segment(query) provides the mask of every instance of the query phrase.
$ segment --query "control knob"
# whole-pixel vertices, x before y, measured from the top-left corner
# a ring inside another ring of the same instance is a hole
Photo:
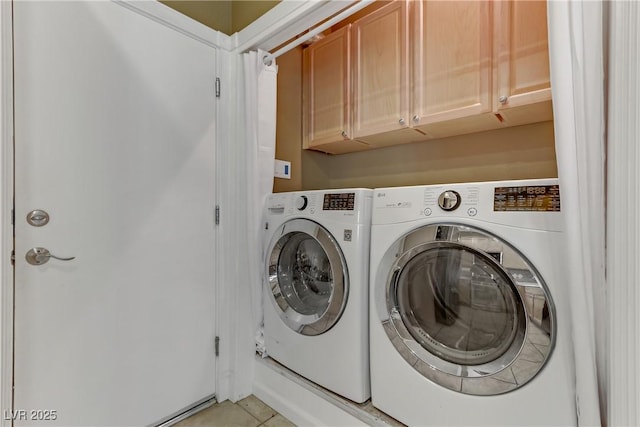
[[[443,210],[448,211],[452,211],[456,209],[460,206],[461,202],[461,198],[459,193],[455,191],[451,190],[447,190],[440,194],[438,200],[438,204]]]
[[[300,211],[302,211],[306,208],[308,203],[308,199],[307,197],[303,195],[304,196],[299,196],[296,200],[295,204],[296,208]]]

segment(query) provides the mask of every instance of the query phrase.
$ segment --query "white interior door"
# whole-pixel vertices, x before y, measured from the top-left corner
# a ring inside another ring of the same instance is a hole
[[[15,425],[78,426],[142,426],[152,424],[214,393],[215,377],[214,338],[214,263],[215,49],[114,2],[14,2],[15,73],[15,336],[14,411]],[[36,246],[48,249],[55,256],[76,258],[69,261],[53,259],[42,265],[29,265],[24,255]],[[40,228],[27,224],[27,213],[40,208],[49,214],[50,222]]]

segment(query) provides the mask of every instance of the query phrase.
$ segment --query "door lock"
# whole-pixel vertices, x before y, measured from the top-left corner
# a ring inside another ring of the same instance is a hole
[[[46,211],[38,209],[39,210],[34,210],[30,212],[27,216],[27,222],[31,225],[35,227],[41,227],[45,225],[49,222],[49,215]]]
[[[40,247],[35,247],[28,251],[25,257],[28,263],[32,265],[42,265],[48,262],[50,258],[53,258],[62,261],[69,261],[75,259],[75,257],[71,257],[65,258],[56,256],[50,253],[48,249]]]

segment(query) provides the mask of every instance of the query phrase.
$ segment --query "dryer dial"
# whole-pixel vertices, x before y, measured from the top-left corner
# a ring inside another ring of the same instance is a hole
[[[296,200],[295,204],[296,208],[300,211],[302,211],[307,207],[308,203],[308,199],[307,197],[303,195],[304,196],[299,196]]]
[[[461,198],[459,193],[455,191],[451,190],[447,190],[440,194],[438,200],[438,204],[443,210],[448,211],[452,211],[456,209],[460,206],[461,202]]]

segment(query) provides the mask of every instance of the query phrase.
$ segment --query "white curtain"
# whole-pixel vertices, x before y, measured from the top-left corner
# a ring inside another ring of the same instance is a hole
[[[567,249],[566,264],[569,274],[569,293],[571,301],[572,336],[575,354],[575,377],[577,416],[579,426],[600,426],[599,376],[604,375],[605,279],[605,150],[603,30],[603,11],[601,2],[549,1],[548,8],[550,62],[556,146],[562,205],[566,222],[566,235]]]
[[[640,73],[640,1],[612,1],[605,4],[608,9],[609,46],[608,57],[608,118],[607,229],[607,283],[608,323],[607,376],[607,421],[609,426],[640,426],[640,330],[640,288],[638,278],[640,274],[640,223],[639,209],[640,191],[640,81],[638,77]]]
[[[247,199],[248,220],[247,227],[248,246],[247,265],[250,288],[253,328],[258,350],[261,350],[264,342],[262,334],[263,318],[262,293],[263,258],[262,249],[262,211],[266,196],[272,192],[273,187],[275,152],[277,66],[274,61],[269,65],[263,64],[263,58],[269,53],[259,50],[243,54],[245,87],[245,116],[241,118],[246,122],[246,171],[248,184]]]

